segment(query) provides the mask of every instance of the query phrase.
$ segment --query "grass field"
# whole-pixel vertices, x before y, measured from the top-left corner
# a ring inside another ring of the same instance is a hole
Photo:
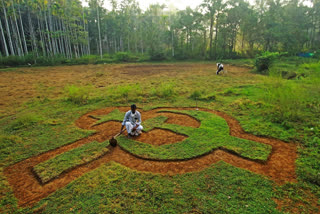
[[[30,213],[34,212],[53,213],[153,213],[319,213],[320,207],[320,62],[295,58],[283,58],[275,63],[267,76],[253,72],[253,60],[236,60],[224,62],[226,72],[219,76],[215,75],[215,62],[192,62],[120,64],[0,69],[0,170],[0,213]],[[107,147],[109,138],[119,132],[124,114],[132,103],[136,103],[142,114],[144,132],[140,138],[128,139],[123,135],[117,138],[120,146],[115,148]],[[32,167],[41,169],[38,176],[44,178],[45,185],[39,185],[31,172]],[[298,77],[288,80],[278,74],[284,71],[295,71]],[[33,184],[37,191],[26,192],[25,196],[17,194],[27,188],[24,183]],[[94,160],[98,150],[98,160]]]

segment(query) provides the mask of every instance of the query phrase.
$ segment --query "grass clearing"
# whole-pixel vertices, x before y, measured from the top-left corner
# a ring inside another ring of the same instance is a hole
[[[75,167],[89,162],[96,159],[101,156],[108,152],[107,146],[110,145],[108,141],[101,143],[95,141],[84,145],[66,152],[46,161],[39,164],[32,168],[37,175],[42,183],[46,183],[53,179],[57,177],[62,173],[67,170],[69,170]]]
[[[279,190],[268,180],[253,173],[224,164],[198,172],[170,177],[137,172],[115,164],[107,164],[83,176],[41,201],[35,208],[44,207],[44,213],[67,212],[118,212],[131,211],[168,213],[168,212],[263,213],[318,212],[320,192],[318,177],[320,163],[319,152],[320,124],[319,62],[298,58],[283,59],[276,61],[271,69],[297,72],[297,78],[289,80],[283,78],[278,75],[264,76],[249,72],[247,68],[230,66],[223,60],[227,73],[220,76],[215,75],[216,67],[215,62],[182,62],[160,63],[126,64],[19,68],[22,72],[11,71],[0,72],[1,95],[0,124],[0,160],[1,164],[0,183],[0,213],[31,213],[33,208],[20,208],[12,190],[2,172],[4,167],[33,156],[75,141],[92,134],[93,131],[81,130],[75,126],[74,121],[87,112],[109,106],[129,106],[133,102],[143,109],[167,106],[172,107],[199,107],[218,110],[226,113],[237,119],[245,131],[255,135],[272,137],[287,141],[299,142],[299,155],[297,160],[296,169],[299,181],[296,186],[285,185]],[[86,103],[82,105],[67,101],[63,88],[68,85],[84,86],[92,84],[92,90]],[[208,101],[191,99],[190,95],[196,90],[209,94],[214,94],[216,98]],[[161,88],[164,81],[173,83],[168,97],[158,95],[153,88]],[[296,92],[293,96],[297,100],[275,95],[283,90],[289,96],[291,88]],[[252,66],[251,60],[237,60],[228,62],[237,65]],[[126,98],[124,93],[117,92],[119,88],[127,85],[131,87]],[[289,109],[285,116],[277,118],[279,107],[284,112]],[[123,120],[124,112],[114,112],[118,120]],[[237,143],[235,148],[231,142],[229,146],[234,150],[240,149],[243,145]],[[152,149],[133,144],[142,152]],[[180,126],[170,126],[166,128],[187,131]],[[237,152],[244,156],[244,151],[251,152],[249,147]],[[164,158],[171,153],[167,151],[163,154],[154,154]],[[194,156],[195,150],[190,147],[188,153]],[[257,157],[268,153],[258,151]],[[293,119],[294,114],[298,114],[299,120]],[[110,119],[101,117],[101,122]],[[281,102],[290,106],[280,106]],[[299,108],[294,108],[298,101]],[[103,75],[97,75],[98,70]],[[174,153],[182,154],[179,150]],[[44,88],[51,89],[45,92]],[[148,122],[142,118],[143,123]]]

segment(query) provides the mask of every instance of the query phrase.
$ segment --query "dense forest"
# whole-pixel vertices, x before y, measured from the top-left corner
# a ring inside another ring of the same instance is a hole
[[[320,46],[320,0],[313,0],[305,5],[306,1],[293,0],[256,0],[254,5],[249,4],[246,0],[203,0],[195,10],[188,7],[184,10],[169,9],[164,5],[150,5],[148,9],[143,11],[136,0],[111,0],[112,9],[108,10],[103,7],[104,0],[87,0],[88,7],[83,7],[81,1],[77,0],[0,0],[0,22],[1,40],[0,44],[1,58],[12,56],[40,58],[45,57],[61,57],[69,59],[78,58],[89,55],[98,55],[102,58],[106,56],[124,52],[156,58],[168,57],[179,59],[188,59],[199,58],[214,59],[244,57],[252,57],[263,51],[270,51],[287,52],[292,55],[302,52],[316,51]]]

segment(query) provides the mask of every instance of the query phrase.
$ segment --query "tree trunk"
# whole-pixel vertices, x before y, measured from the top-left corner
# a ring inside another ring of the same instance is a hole
[[[46,29],[48,41],[49,53],[51,55],[53,54],[53,50],[50,36],[51,32],[49,30],[47,18],[45,9],[44,11],[44,14]]]
[[[86,48],[85,47],[86,51],[85,49],[85,54],[88,55],[89,53],[89,45],[88,32],[86,30],[85,20],[84,15],[84,9],[82,6],[82,12],[83,18],[82,16],[83,20],[83,30],[86,34],[85,35],[87,36],[85,36],[87,40],[88,44]]]
[[[53,35],[54,32],[52,20],[51,7],[51,2],[52,1],[48,0],[47,9],[48,7],[48,18],[49,32],[50,32],[49,34],[51,42],[53,54],[56,55],[57,53],[56,40]]]
[[[11,53],[11,55],[15,55],[14,49],[13,46],[12,39],[9,26],[8,21],[8,20],[5,7],[4,2],[3,0],[2,0],[3,12],[4,12],[6,27],[8,37],[9,41],[9,45]]]
[[[37,45],[35,35],[34,28],[32,22],[29,8],[27,9],[28,11],[28,16],[29,28],[31,40],[32,48],[33,52],[35,51],[36,53],[37,58],[39,56],[38,53]]]
[[[207,55],[206,54],[207,46],[207,40],[206,35],[207,31],[205,29],[203,35],[204,35],[203,42],[203,56]]]
[[[61,30],[61,42],[63,51],[66,57],[69,58],[69,54],[67,46],[67,44],[66,37],[65,32],[66,34],[65,29],[62,24],[62,20],[61,18],[58,22],[60,30]]]
[[[20,48],[22,46],[19,46],[18,41],[16,29],[14,26],[15,26],[13,21],[12,18],[13,17],[9,17],[11,23],[12,29],[13,34],[14,44],[13,44],[15,49],[16,49],[17,54],[18,52],[18,56],[22,56]]]
[[[39,16],[37,16],[38,24],[39,33],[41,42],[42,52],[43,56],[46,56],[45,43],[42,33],[42,29],[41,26],[43,25],[41,25]]]
[[[9,56],[8,47],[7,49],[6,39],[4,35],[4,31],[2,26],[1,17],[0,20],[0,27],[2,38],[3,44],[4,42],[4,47],[6,56]]]
[[[99,10],[99,6],[97,4],[97,16],[98,22],[97,20],[98,24],[98,29],[99,39],[99,43],[100,57],[102,60],[102,46],[101,39],[100,24]]]
[[[216,19],[216,23],[215,36],[215,42],[214,53],[216,59],[217,56],[217,48],[218,34],[219,20],[219,11]]]
[[[171,47],[172,51],[172,57],[176,56],[175,55],[174,48],[174,31],[172,28],[171,39],[171,45],[172,49]]]
[[[12,6],[14,18],[15,20],[16,34],[18,38],[17,38],[19,42],[20,48],[20,54],[18,55],[24,56],[23,47],[22,43],[19,29],[16,15],[15,11],[14,4],[13,0],[10,2],[12,2]]]
[[[211,14],[210,17],[210,42],[209,46],[210,44],[209,53],[210,58],[212,58],[212,47],[213,33],[213,20],[214,22],[213,17],[214,14]]]
[[[28,51],[26,42],[24,29],[21,16],[20,4],[18,7],[19,11],[20,21],[20,23],[22,31],[23,38],[23,42],[25,50],[25,54],[26,52],[28,55]]]

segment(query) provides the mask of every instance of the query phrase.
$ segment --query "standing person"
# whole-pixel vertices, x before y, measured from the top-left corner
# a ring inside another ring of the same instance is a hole
[[[137,108],[135,104],[131,105],[131,110],[127,111],[125,115],[120,132],[123,130],[124,126],[126,126],[126,131],[127,129],[128,136],[137,136],[142,133],[141,132],[143,128],[141,125],[141,116],[140,112],[135,109]]]
[[[217,63],[217,69],[216,74],[219,75],[219,74],[223,69],[223,64],[221,63]]]

